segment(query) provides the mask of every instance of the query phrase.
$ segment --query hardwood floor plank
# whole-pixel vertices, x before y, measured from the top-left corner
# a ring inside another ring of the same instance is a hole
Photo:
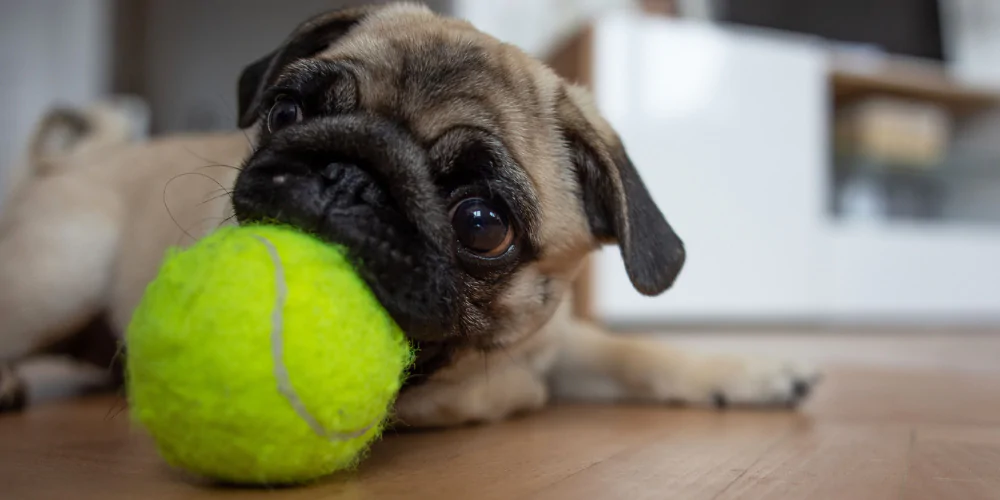
[[[897,498],[907,470],[907,458],[910,445],[910,431],[906,427],[859,424],[818,423],[799,426],[766,453],[752,466],[719,495],[717,499],[770,500],[774,499],[833,500],[880,500]]]
[[[870,421],[882,423],[1000,425],[1000,374],[994,373],[907,369],[893,370],[854,367],[830,369],[820,389],[804,409],[810,415],[817,419],[845,421]]]
[[[387,435],[357,471],[341,474],[312,488],[286,490],[287,498],[345,497],[354,498],[502,498],[521,497],[641,443],[648,442],[670,425],[672,419],[683,419],[683,413],[655,407],[562,407],[500,424],[439,431],[412,432]],[[4,418],[0,438],[17,440],[17,446],[0,450],[0,482],[21,498],[54,498],[71,483],[75,498],[167,498],[183,492],[186,499],[228,494],[228,490],[212,490],[167,468],[157,456],[149,440],[131,428],[124,414],[110,421],[104,417],[110,401],[98,400],[63,406],[60,412],[28,413],[21,417]],[[57,473],[61,482],[50,482]],[[115,484],[110,492],[105,484]]]
[[[959,499],[966,500],[1000,500],[1000,429],[993,428],[954,427],[950,428],[920,428],[915,433],[916,437],[910,461],[909,473],[901,498],[909,500]]]
[[[539,492],[533,498],[546,499],[620,498],[634,500],[672,498],[691,500],[712,499],[749,468],[762,454],[789,431],[802,416],[790,413],[777,414],[773,413],[692,412],[682,419],[678,419],[662,437],[598,463]]]
[[[364,492],[367,498],[400,498],[406,495],[424,495],[428,498],[483,499],[500,499],[519,498],[655,438],[671,425],[671,419],[684,418],[664,408],[650,407],[601,407],[560,407],[513,422],[462,430],[452,436],[451,431],[403,437],[389,442],[377,450],[356,477],[356,492]],[[427,461],[426,449],[440,446],[450,448],[440,460]],[[447,479],[427,482],[431,477]]]

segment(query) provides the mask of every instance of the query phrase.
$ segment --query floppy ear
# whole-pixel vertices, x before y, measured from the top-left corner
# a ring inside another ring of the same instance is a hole
[[[344,35],[367,15],[378,7],[359,7],[339,10],[317,16],[299,25],[278,49],[252,63],[244,69],[240,76],[238,84],[238,124],[240,128],[251,127],[259,115],[260,99],[264,90],[274,83],[283,68],[294,61],[312,56],[326,49]]]
[[[686,260],[684,246],[656,205],[627,154],[619,137],[597,112],[588,93],[581,88],[567,84],[557,100],[557,111],[580,183],[584,207],[592,232],[600,242],[614,242],[619,245],[629,278],[636,289],[646,295],[656,295],[671,287]]]

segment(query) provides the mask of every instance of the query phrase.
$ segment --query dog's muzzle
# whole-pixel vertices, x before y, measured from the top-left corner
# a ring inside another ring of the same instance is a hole
[[[289,224],[345,247],[361,275],[378,298],[412,340],[445,341],[454,329],[456,289],[454,251],[445,209],[437,196],[427,164],[427,154],[408,133],[387,121],[367,115],[348,115],[310,120],[262,138],[259,147],[245,163],[233,189],[233,203],[237,220],[242,224],[258,222]]]

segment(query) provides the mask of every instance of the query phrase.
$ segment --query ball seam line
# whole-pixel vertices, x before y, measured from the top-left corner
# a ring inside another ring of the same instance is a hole
[[[307,423],[314,433],[323,438],[328,439],[348,440],[363,436],[381,421],[381,417],[376,419],[363,428],[352,432],[335,432],[327,430],[308,410],[296,392],[290,379],[289,373],[284,361],[283,312],[287,299],[288,289],[285,277],[284,267],[277,249],[271,241],[261,235],[254,235],[266,248],[274,266],[275,272],[275,304],[271,317],[272,322],[271,337],[272,354],[274,369],[274,375],[277,382],[277,389],[285,398],[299,416]]]

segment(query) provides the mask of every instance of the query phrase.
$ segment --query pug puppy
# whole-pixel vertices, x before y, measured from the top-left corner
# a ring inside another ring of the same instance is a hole
[[[793,405],[805,396],[816,379],[814,372],[786,362],[689,353],[654,340],[613,336],[570,315],[569,289],[587,254],[604,244],[618,244],[631,282],[642,294],[655,295],[671,288],[685,261],[684,245],[655,205],[616,134],[598,114],[586,91],[565,81],[539,61],[480,32],[467,22],[436,15],[421,5],[403,4],[329,12],[304,22],[276,50],[248,66],[239,78],[239,133],[168,138],[142,144],[90,143],[85,123],[78,146],[33,160],[47,166],[20,186],[0,226],[0,358],[12,363],[45,351],[82,330],[92,333],[104,323],[120,335],[167,246],[190,243],[222,223],[283,222],[347,247],[365,281],[419,350],[418,360],[395,406],[397,420],[410,426],[443,426],[495,420],[543,406],[551,397],[703,404]],[[9,402],[23,391],[9,369],[0,384]]]

